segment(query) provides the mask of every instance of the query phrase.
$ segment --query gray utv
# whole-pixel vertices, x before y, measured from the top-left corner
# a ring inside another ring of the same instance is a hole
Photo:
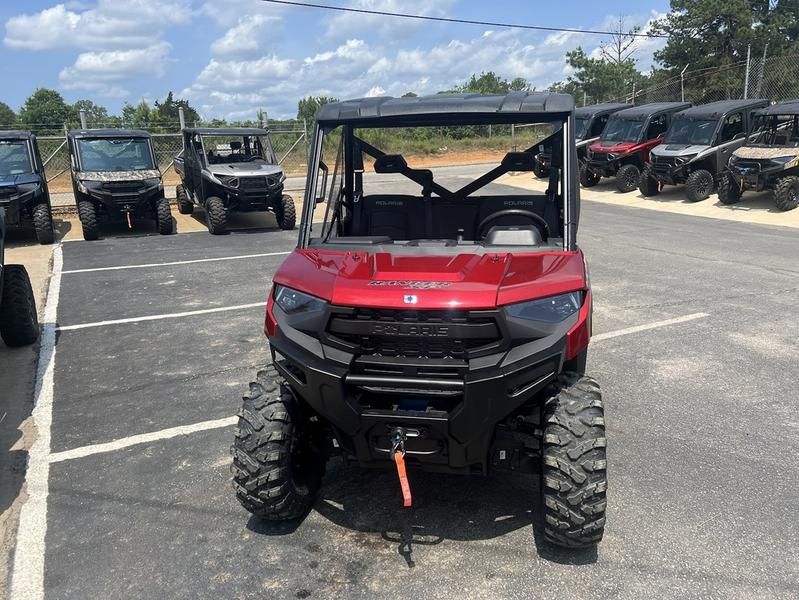
[[[38,241],[42,244],[52,244],[54,237],[50,198],[47,182],[35,135],[28,131],[0,131],[0,208],[5,209],[5,220],[7,228],[33,226]]]
[[[598,140],[610,116],[616,112],[631,107],[631,104],[619,103],[603,103],[576,108],[574,112],[575,118],[575,133],[578,162],[582,164],[586,159],[586,152],[589,145]],[[545,178],[549,176],[549,169],[552,159],[551,151],[541,146],[536,157],[536,163],[534,173],[537,178]]]
[[[759,191],[772,190],[775,206],[782,211],[793,210],[799,206],[799,98],[762,109],[757,113],[752,131],[745,144],[735,151],[729,161],[728,166],[719,183],[719,200],[724,204],[733,204],[739,201],[744,191],[749,190]]]
[[[283,193],[285,176],[276,158],[268,131],[264,129],[250,128],[190,128],[183,131],[183,151],[174,159],[175,169],[183,183],[176,188],[178,207],[180,214],[192,214],[195,204],[204,207],[208,231],[213,234],[224,234],[227,229],[227,214],[234,211],[245,212],[268,211],[274,212],[279,228],[289,231],[295,227],[296,214],[293,198]]]
[[[665,185],[685,184],[685,193],[689,201],[696,202],[708,198],[733,152],[744,144],[745,139],[753,124],[755,112],[769,104],[766,100],[750,99],[746,100],[726,100],[693,107],[676,114],[662,144],[652,149],[650,153],[650,161],[642,172],[639,182],[639,189],[643,196],[653,196],[659,193]]]
[[[99,238],[99,224],[109,222],[126,223],[132,229],[134,219],[146,218],[155,220],[159,234],[172,234],[173,224],[169,202],[165,199],[161,173],[154,153],[150,134],[144,131],[119,129],[71,130],[68,135],[73,190],[85,241]]]

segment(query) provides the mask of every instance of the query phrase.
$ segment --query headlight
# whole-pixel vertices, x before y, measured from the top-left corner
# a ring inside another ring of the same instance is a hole
[[[506,306],[505,309],[510,316],[523,319],[551,323],[561,322],[578,311],[582,303],[582,292],[574,292]]]
[[[79,192],[84,194],[88,193],[88,189],[86,185],[85,185],[83,181],[78,180],[77,183],[77,187],[79,191]]]
[[[787,156],[772,158],[771,161],[781,164],[785,164],[792,161],[797,159],[797,155],[790,155],[792,156]]]
[[[283,286],[277,285],[275,289],[275,302],[285,313],[290,314],[322,310],[325,306],[326,302],[318,298]]]
[[[675,164],[678,165],[682,165],[694,159],[696,155],[697,154],[693,154],[689,155],[685,155],[677,156],[675,158]]]
[[[155,177],[157,178],[148,178],[144,180],[144,184],[148,187],[156,187],[156,185],[159,189],[163,189],[163,184],[161,178]]]
[[[607,155],[607,159],[610,160],[616,160],[618,157],[618,155],[614,153],[608,153]]]
[[[216,175],[216,177],[223,185],[234,188],[239,188],[239,178],[234,176]]]

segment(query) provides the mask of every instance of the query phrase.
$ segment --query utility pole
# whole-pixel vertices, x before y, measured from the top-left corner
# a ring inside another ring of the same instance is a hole
[[[748,99],[748,88],[750,72],[751,44],[748,44],[747,49],[746,69],[743,95],[743,99]]]
[[[684,74],[688,67],[690,63],[689,63],[685,65],[680,74],[681,84],[681,101],[683,102],[685,101],[684,84]]]

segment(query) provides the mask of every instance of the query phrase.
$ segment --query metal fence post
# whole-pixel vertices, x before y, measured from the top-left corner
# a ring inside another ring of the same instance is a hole
[[[180,126],[181,131],[186,128],[185,127],[185,118],[184,109],[182,106],[178,107],[178,111]]]
[[[303,118],[303,136],[305,147],[305,151],[306,159],[307,161],[310,154],[310,146],[308,138],[307,127],[307,122],[306,118]]]
[[[743,95],[743,99],[748,99],[748,87],[750,74],[751,56],[751,44],[747,44],[747,51],[746,66],[744,86]]]
[[[80,119],[81,129],[88,129],[87,125],[86,112],[83,108],[79,110],[79,115]]]

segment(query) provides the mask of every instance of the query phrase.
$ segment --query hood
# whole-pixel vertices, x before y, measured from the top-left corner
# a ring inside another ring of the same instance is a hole
[[[735,151],[732,155],[738,158],[759,160],[757,159],[770,159],[788,156],[794,156],[799,157],[799,148],[795,147],[762,147],[742,146]]]
[[[23,174],[0,176],[0,187],[5,187],[28,184],[38,184],[40,181],[40,177],[36,174],[29,173],[27,174]]]
[[[160,171],[156,170],[134,170],[130,171],[82,171],[77,173],[77,177],[82,181],[137,181],[141,180],[161,177]]]
[[[216,175],[235,176],[239,177],[246,176],[266,176],[280,174],[282,173],[282,166],[270,164],[263,162],[251,162],[249,163],[240,163],[218,164],[210,165],[209,169],[212,174]]]
[[[607,141],[599,140],[590,145],[589,149],[593,152],[608,153],[622,153],[627,152],[639,145],[639,143],[626,141],[621,142]]]
[[[334,305],[379,308],[430,309],[488,309],[507,304],[584,289],[586,284],[582,252],[551,252],[516,254],[496,253],[475,254],[466,253],[449,256],[401,256],[380,252],[337,252],[314,249],[295,250],[286,260],[273,278],[273,282],[321,297]]]
[[[662,144],[652,149],[652,154],[659,156],[683,156],[699,154],[710,148],[710,146],[704,145],[674,144]]]

